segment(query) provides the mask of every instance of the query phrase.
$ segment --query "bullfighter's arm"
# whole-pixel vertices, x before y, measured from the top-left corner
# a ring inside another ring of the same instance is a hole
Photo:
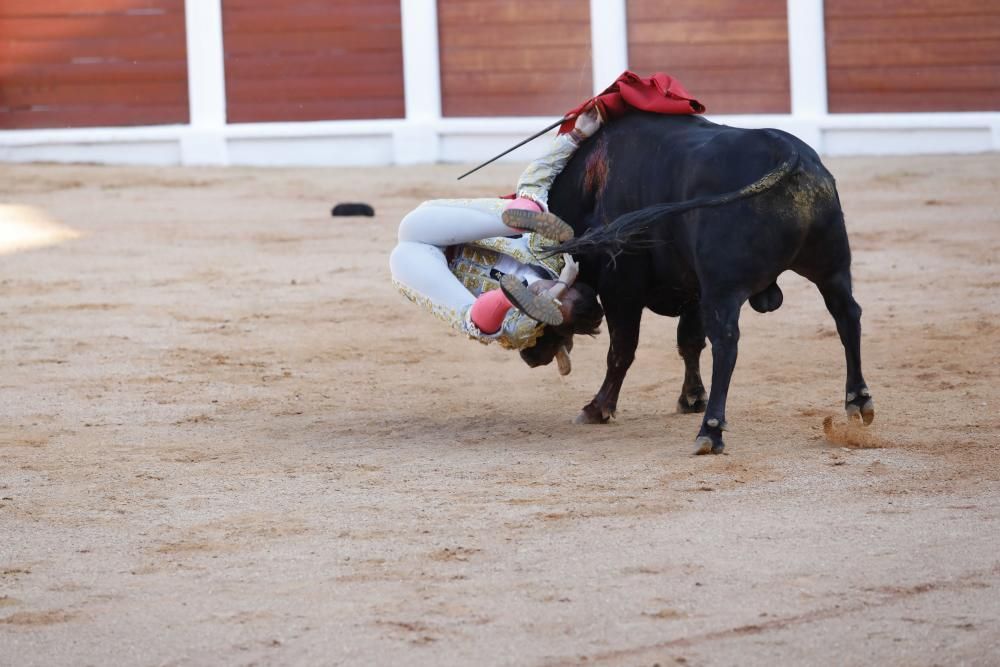
[[[579,272],[579,266],[575,259],[569,254],[564,254],[564,266],[557,281],[550,287],[546,290],[548,295],[555,299],[559,299],[572,284],[574,283]]]
[[[577,118],[574,130],[570,133],[558,135],[553,141],[548,153],[530,163],[522,174],[517,184],[516,192],[518,198],[528,199],[538,204],[544,212],[548,210],[547,204],[549,191],[559,173],[563,170],[580,143],[595,133],[601,127],[602,121],[597,105]]]

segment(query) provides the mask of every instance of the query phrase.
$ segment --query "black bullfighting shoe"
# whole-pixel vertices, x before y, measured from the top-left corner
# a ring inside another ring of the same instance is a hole
[[[547,212],[540,212],[522,209],[509,209],[502,212],[502,220],[505,225],[519,231],[527,231],[536,233],[546,238],[561,243],[574,238],[574,232],[571,226],[554,214]]]
[[[499,280],[502,291],[517,309],[538,321],[548,325],[558,326],[563,323],[563,317],[557,301],[548,295],[538,295],[531,292],[528,288],[516,275],[506,274]]]

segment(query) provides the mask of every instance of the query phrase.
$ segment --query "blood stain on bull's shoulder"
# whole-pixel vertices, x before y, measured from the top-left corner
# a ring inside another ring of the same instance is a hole
[[[608,181],[609,169],[606,140],[603,136],[598,138],[597,147],[588,156],[585,168],[584,191],[599,197],[602,195]]]

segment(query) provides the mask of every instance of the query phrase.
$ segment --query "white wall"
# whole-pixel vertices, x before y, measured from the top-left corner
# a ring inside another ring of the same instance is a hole
[[[226,124],[221,0],[185,0],[189,72],[190,125],[0,131],[0,161],[100,162],[126,164],[303,165],[377,165],[483,161],[552,122],[556,117],[512,118],[445,118],[441,116],[436,0],[401,0],[406,119],[401,120]],[[892,114],[828,114],[827,109],[823,0],[788,0],[792,113],[783,115],[708,116],[715,121],[744,127],[775,127],[793,132],[824,155],[944,153],[1000,150],[1000,112]],[[628,66],[626,0],[591,0],[594,92],[600,91]],[[504,160],[525,161],[539,155],[548,141],[544,137],[506,156]]]

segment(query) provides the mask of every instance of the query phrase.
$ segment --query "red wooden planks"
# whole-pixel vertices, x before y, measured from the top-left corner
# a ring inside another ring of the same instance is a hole
[[[592,95],[589,4],[572,0],[550,0],[542,4],[525,0],[439,0],[438,9],[442,99],[444,116],[511,116],[540,115],[557,117]]]
[[[790,90],[786,6],[785,0],[719,0],[709,3],[698,0],[673,0],[667,3],[656,0],[628,0],[629,69],[643,75],[662,70],[675,77],[713,113],[786,113],[790,111]]]
[[[346,0],[334,3],[311,1],[288,3],[281,0],[223,0],[223,14],[228,118],[230,122],[250,122],[393,118],[403,117],[405,113],[402,72],[401,18],[399,2]]]
[[[154,15],[162,13],[172,13],[184,12],[184,0],[4,0],[0,5],[0,17],[47,17],[64,18],[68,16],[114,14]]]
[[[187,122],[188,105],[184,11],[184,0],[3,0],[0,4],[0,129],[20,128],[137,125]]]
[[[1000,109],[1000,5],[994,0],[954,0],[946,3],[927,0],[825,0],[829,107],[831,112],[975,111]]]
[[[667,2],[660,0],[628,0],[627,9],[627,16],[630,22],[640,23],[652,20],[661,20],[667,15],[673,20],[698,20],[723,18],[734,19],[757,18],[785,18],[787,9],[787,0],[713,0],[709,2],[702,0],[671,0]]]

